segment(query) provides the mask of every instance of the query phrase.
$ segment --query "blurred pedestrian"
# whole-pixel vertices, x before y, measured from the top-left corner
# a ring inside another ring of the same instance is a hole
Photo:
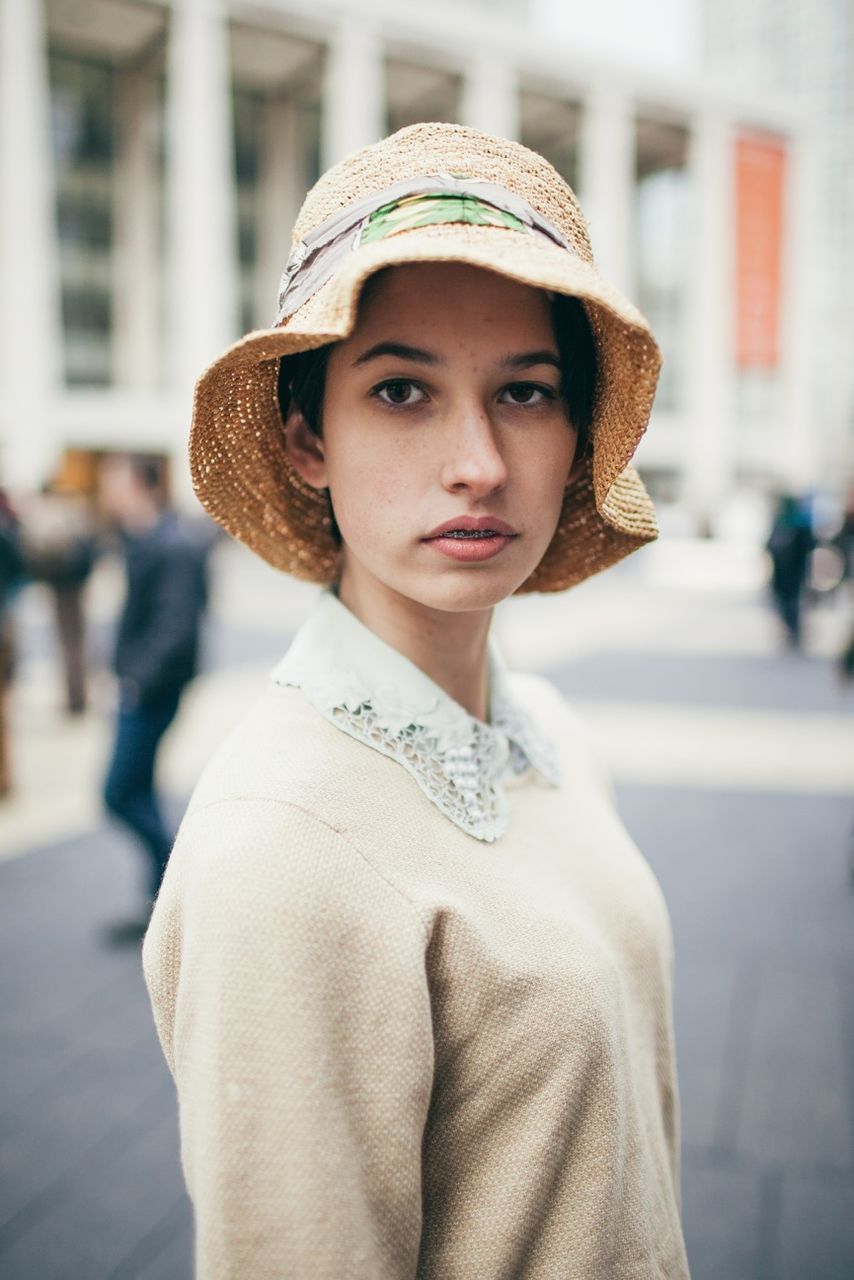
[[[778,500],[766,546],[772,565],[770,588],[776,609],[783,624],[788,642],[793,648],[799,648],[802,641],[802,609],[804,590],[808,576],[811,557],[815,544],[809,514],[793,494],[781,494]]]
[[[842,569],[842,582],[854,582],[854,481],[848,487],[845,505],[840,526],[833,540],[841,555],[843,564]]]
[[[193,796],[160,890],[142,956],[159,1032],[179,1092],[183,1163],[196,1214],[196,1277],[507,1277],[688,1278],[678,1193],[678,1124],[671,1002],[672,935],[659,885],[620,822],[584,725],[548,681],[507,672],[488,640],[494,607],[517,591],[562,592],[655,538],[654,506],[629,462],[647,425],[661,358],[646,321],[594,268],[584,218],[572,192],[546,161],[521,145],[450,124],[420,124],[356,153],[324,175],[305,201],[282,282],[275,328],[244,338],[212,363],[196,387],[190,466],[201,501],[221,524],[277,568],[327,587],[256,703],[210,763]]]
[[[22,539],[26,570],[29,577],[45,587],[51,597],[64,683],[66,711],[73,715],[83,713],[87,704],[84,600],[85,588],[96,559],[97,537],[94,516],[88,500],[84,495],[68,492],[49,481],[36,496],[29,498],[22,510]]]
[[[115,456],[102,464],[98,485],[103,514],[117,522],[122,534],[127,582],[126,597],[118,624],[113,666],[118,680],[118,707],[114,746],[104,786],[105,807],[137,837],[147,857],[146,892],[147,910],[155,898],[173,841],[155,790],[155,766],[158,747],[177,711],[182,692],[197,670],[200,623],[207,599],[205,548],[166,503],[158,460],[137,455]]]
[[[839,655],[838,660],[838,669],[841,677],[845,682],[850,682],[854,681],[854,627],[849,633],[848,638]]]
[[[0,488],[0,800],[8,795],[12,785],[9,738],[8,705],[8,693],[11,684],[15,655],[11,602],[15,590],[23,579],[24,568],[20,545],[19,520],[5,491]]]
[[[854,682],[854,625],[849,630],[846,642],[838,656],[837,663],[838,672],[844,685],[849,685]],[[854,822],[849,835],[847,856],[849,879],[854,885]]]

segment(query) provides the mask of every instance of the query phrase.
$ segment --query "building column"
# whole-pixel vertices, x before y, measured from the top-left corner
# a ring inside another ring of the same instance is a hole
[[[291,98],[280,97],[271,100],[265,105],[263,147],[259,196],[259,230],[255,293],[256,312],[262,324],[272,324],[275,315],[278,283],[290,253],[291,237],[296,217],[305,194],[306,157],[305,152],[305,134],[301,124],[299,107]]]
[[[733,346],[734,302],[734,160],[731,122],[711,109],[701,112],[693,123],[689,149],[691,228],[689,259],[691,272],[686,293],[689,308],[686,353],[686,381],[685,498],[701,526],[707,525],[732,487],[734,467],[733,438],[734,351]]]
[[[0,388],[1,440],[6,442],[0,455],[0,483],[12,488],[31,489],[47,478],[56,463],[59,447],[54,400],[61,383],[63,355],[57,233],[50,126],[50,91],[41,0],[0,0]]]
[[[515,67],[508,61],[488,51],[475,51],[468,65],[464,79],[461,108],[461,119],[463,124],[482,131],[514,140],[518,138],[519,126],[519,104],[518,81]]]
[[[635,293],[632,246],[632,225],[635,179],[635,137],[633,109],[630,100],[615,87],[605,84],[591,87],[584,96],[579,147],[579,183],[580,201],[588,223],[597,266],[607,280],[630,297]]]
[[[116,159],[113,312],[114,383],[119,388],[151,392],[158,386],[160,371],[160,289],[163,278],[159,239],[160,179],[154,143],[154,127],[157,110],[157,82],[149,70],[137,69],[121,74],[117,112],[120,149]]]
[[[795,491],[802,491],[833,474],[816,445],[816,412],[812,397],[811,377],[815,352],[814,262],[802,246],[815,244],[816,194],[820,187],[815,171],[815,155],[812,141],[803,129],[791,134],[787,140],[783,214],[781,358],[781,402],[785,415],[784,480]],[[840,459],[845,457],[845,441],[832,440],[828,457]],[[847,346],[851,336],[840,333],[840,346]],[[846,363],[841,349],[839,369]]]
[[[339,20],[330,40],[327,52],[324,80],[322,152],[322,165],[324,169],[336,163],[353,151],[379,140],[385,134],[385,74],[382,39],[378,29],[368,16],[347,15]]]
[[[189,399],[194,381],[210,361],[238,334],[238,260],[236,190],[233,161],[233,123],[228,28],[222,0],[174,0],[171,11],[167,74],[167,209],[169,314],[168,333],[170,382],[189,418]]]

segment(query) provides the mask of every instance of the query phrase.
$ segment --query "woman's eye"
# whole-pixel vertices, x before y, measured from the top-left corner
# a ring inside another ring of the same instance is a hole
[[[527,382],[510,383],[503,391],[501,397],[507,397],[510,403],[521,405],[536,405],[556,398],[556,392],[550,387],[544,385]]]
[[[406,406],[418,403],[425,399],[425,393],[414,382],[403,379],[392,379],[382,383],[373,389],[372,394],[385,403],[394,406]]]

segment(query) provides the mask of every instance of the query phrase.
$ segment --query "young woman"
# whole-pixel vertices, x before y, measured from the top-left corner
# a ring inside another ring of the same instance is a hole
[[[688,1275],[678,1209],[678,1146],[667,913],[652,874],[620,824],[579,722],[545,681],[507,674],[487,638],[493,606],[514,592],[568,588],[656,536],[653,510],[628,462],[647,423],[660,357],[643,318],[597,275],[575,196],[543,159],[518,145],[451,125],[417,125],[356,154],[320,178],[299,216],[274,328],[247,336],[205,372],[197,388],[191,449],[195,485],[205,507],[232,533],[278,567],[328,586],[255,707],[214,757],[192,799],[160,890],[143,957],[159,1033],[179,1092],[183,1164],[196,1215],[197,1276],[266,1280],[499,1280],[640,1280]]]

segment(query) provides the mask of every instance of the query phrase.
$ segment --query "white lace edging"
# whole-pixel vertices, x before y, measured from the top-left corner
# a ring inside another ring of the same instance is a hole
[[[490,668],[491,724],[476,719],[405,658],[367,630],[332,596],[326,596],[271,676],[277,684],[299,688],[326,720],[353,738],[401,764],[439,811],[463,831],[482,841],[493,842],[508,830],[508,806],[501,780],[508,770],[519,774],[532,765],[548,782],[559,786],[560,779],[553,748],[537,732],[530,719],[510,698],[500,661],[493,653]],[[353,661],[345,666],[344,655]]]

